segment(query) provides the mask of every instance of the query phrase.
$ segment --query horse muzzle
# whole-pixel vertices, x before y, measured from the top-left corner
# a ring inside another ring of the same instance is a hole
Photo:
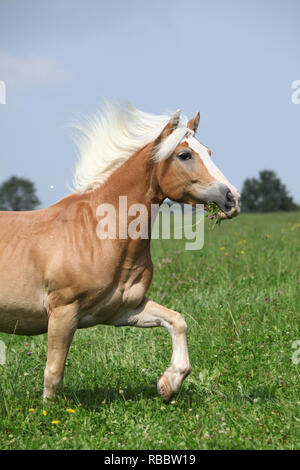
[[[237,216],[240,212],[239,203],[239,193],[235,190],[233,190],[226,185],[222,183],[213,183],[205,192],[204,199],[207,204],[211,202],[217,204],[220,209],[219,217],[223,219],[230,218]]]

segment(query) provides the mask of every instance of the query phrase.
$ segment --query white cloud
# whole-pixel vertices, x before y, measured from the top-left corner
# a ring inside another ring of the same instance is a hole
[[[63,65],[57,61],[46,57],[34,57],[36,56],[20,57],[14,56],[0,51],[0,79],[4,81],[9,87],[20,88],[24,88],[40,86],[57,85],[65,82],[68,78],[69,74]]]

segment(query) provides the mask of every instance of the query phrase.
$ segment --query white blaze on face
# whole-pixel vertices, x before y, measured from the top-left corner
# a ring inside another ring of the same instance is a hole
[[[211,176],[215,178],[219,182],[227,185],[237,201],[239,199],[240,195],[236,188],[232,185],[222,173],[215,165],[212,160],[209,153],[208,149],[195,138],[191,136],[186,141],[192,150],[198,154],[202,160],[207,169]]]

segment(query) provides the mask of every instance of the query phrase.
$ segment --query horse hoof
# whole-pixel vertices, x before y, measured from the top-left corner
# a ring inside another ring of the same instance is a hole
[[[159,378],[157,386],[158,393],[162,396],[165,403],[168,403],[174,394],[168,379],[167,379],[164,375]]]

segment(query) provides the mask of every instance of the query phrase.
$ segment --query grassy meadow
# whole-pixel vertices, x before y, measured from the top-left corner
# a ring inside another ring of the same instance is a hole
[[[171,357],[171,339],[167,331],[161,328],[151,329],[97,327],[77,331],[68,357],[64,384],[58,396],[45,405],[42,401],[43,374],[47,350],[47,336],[27,337],[0,334],[0,339],[6,343],[7,361],[0,369],[0,449],[287,449],[300,449],[300,366],[292,362],[292,354],[297,355],[291,344],[300,338],[300,272],[299,268],[300,246],[300,212],[259,215],[242,215],[213,228],[206,220],[204,249],[197,251],[185,251],[183,240],[156,240],[151,243],[155,272],[149,295],[158,302],[182,313],[188,325],[188,341],[192,371],[177,397],[166,406],[156,392],[156,380],[169,365]]]

